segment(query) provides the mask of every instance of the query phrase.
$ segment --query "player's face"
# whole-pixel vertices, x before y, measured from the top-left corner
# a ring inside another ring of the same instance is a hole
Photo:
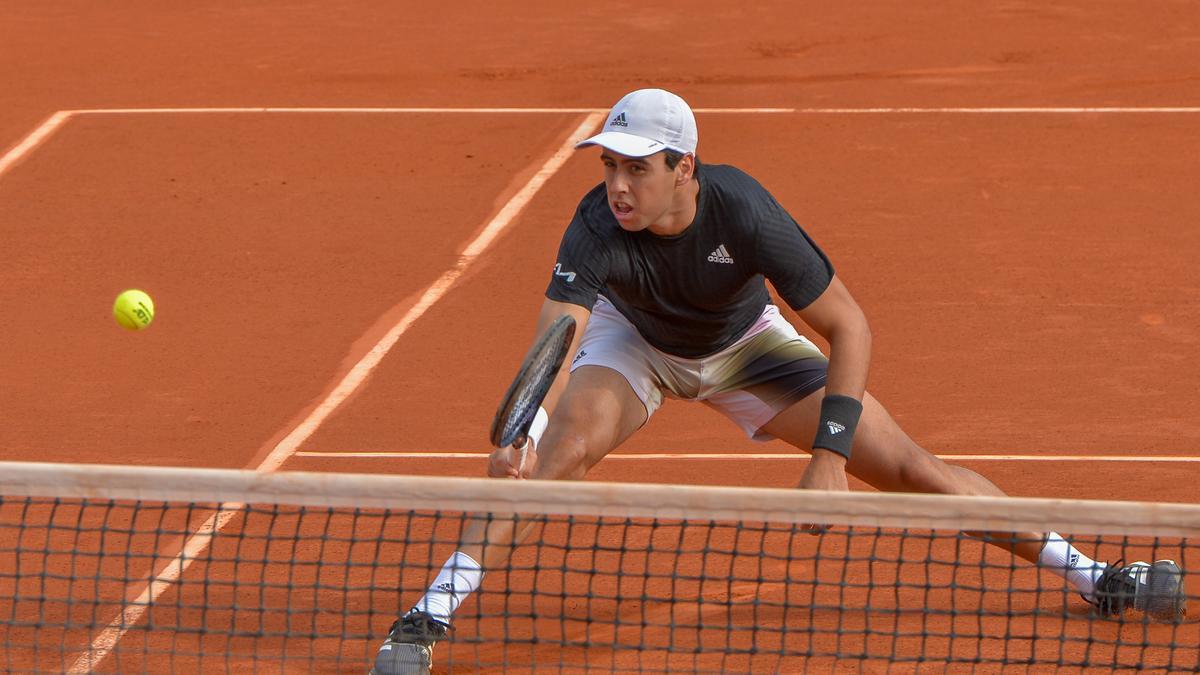
[[[604,167],[609,206],[620,226],[627,231],[641,231],[657,223],[671,210],[676,190],[676,171],[668,168],[662,153],[640,158],[621,155],[606,149],[601,156]]]

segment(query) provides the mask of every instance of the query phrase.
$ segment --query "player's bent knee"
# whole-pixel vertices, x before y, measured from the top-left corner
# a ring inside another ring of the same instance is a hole
[[[580,437],[568,435],[559,435],[547,439],[544,451],[539,452],[539,458],[532,475],[535,479],[580,479],[584,477],[588,468],[587,463],[587,450],[586,445]]]
[[[585,366],[576,373],[552,414],[544,437],[538,451],[538,462],[532,477],[547,479],[582,479],[593,464],[609,452],[645,421],[645,409],[621,374],[606,368]]]
[[[561,409],[556,411],[538,450],[538,462],[532,474],[535,479],[581,479],[588,469],[587,460],[590,441],[586,434],[586,417],[569,409]]]

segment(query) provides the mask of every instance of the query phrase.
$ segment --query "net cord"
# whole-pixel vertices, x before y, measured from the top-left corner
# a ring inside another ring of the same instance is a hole
[[[789,523],[817,522],[855,526],[975,530],[1003,532],[1056,530],[1076,534],[1138,535],[1200,537],[1200,505],[1091,500],[822,491],[789,489],[530,480],[293,472],[258,472],[247,470],[21,462],[0,462],[0,495],[28,497],[210,503],[223,502],[401,510],[487,512],[498,515],[535,514]]]

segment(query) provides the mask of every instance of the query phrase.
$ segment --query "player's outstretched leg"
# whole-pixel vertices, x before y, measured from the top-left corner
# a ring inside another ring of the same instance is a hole
[[[446,636],[450,628],[453,614],[471,592],[480,586],[485,570],[503,567],[514,549],[535,528],[535,522],[527,518],[497,518],[482,515],[471,517],[465,525],[458,549],[450,557],[425,594],[410,611],[396,621],[376,656],[371,675],[424,675],[430,670],[434,645]],[[645,423],[647,416],[646,409],[622,375],[610,369],[597,366],[583,366],[575,370],[553,414],[537,453],[537,462],[531,476],[536,479],[580,479],[595,464]]]
[[[1086,601],[1105,616],[1117,616],[1128,610],[1137,610],[1158,621],[1177,621],[1186,615],[1186,594],[1178,566],[1170,560],[1109,565],[1089,558],[1056,533],[970,533],[1066,579]],[[850,474],[883,491],[1002,496],[1006,494],[988,479],[970,469],[945,462],[918,445],[904,432],[877,400],[866,393],[862,417],[856,432],[853,451],[846,468]],[[815,432],[821,399],[824,394],[823,388],[784,411],[764,426],[762,430],[807,451]]]

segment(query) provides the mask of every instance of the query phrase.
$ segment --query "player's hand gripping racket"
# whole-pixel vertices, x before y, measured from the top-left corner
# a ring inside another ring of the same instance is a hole
[[[539,337],[530,354],[522,364],[516,377],[506,392],[492,423],[490,437],[491,443],[498,448],[513,446],[521,451],[518,467],[518,475],[524,465],[529,444],[527,440],[530,425],[556,377],[570,347],[576,328],[575,320],[566,314],[553,321],[544,334]]]

